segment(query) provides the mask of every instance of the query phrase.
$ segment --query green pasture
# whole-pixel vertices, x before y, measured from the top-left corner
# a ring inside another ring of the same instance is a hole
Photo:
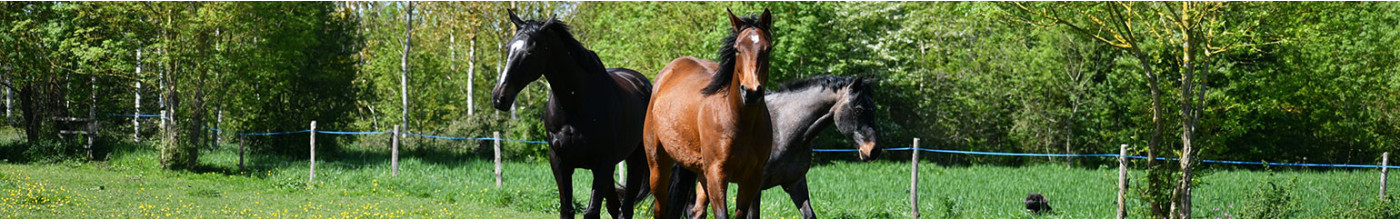
[[[170,171],[158,169],[156,148],[139,143],[116,150],[107,162],[0,163],[0,217],[13,218],[556,218],[557,198],[547,162],[506,162],[503,187],[495,187],[490,160],[463,154],[438,153],[434,156],[420,156],[409,150],[401,160],[401,175],[391,177],[387,154],[382,148],[347,147],[342,154],[326,155],[317,164],[316,183],[307,185],[308,165],[305,160],[275,157],[250,157],[248,171],[237,171],[237,152],[234,144],[206,150],[196,171]],[[927,162],[920,165],[919,204],[923,218],[1110,218],[1114,217],[1117,171],[1115,167],[1090,169],[1048,164],[1018,167],[996,166],[941,166]],[[1377,203],[1378,171],[1367,169],[1304,171],[1266,171],[1220,170],[1217,166],[1199,176],[1202,184],[1195,189],[1195,211],[1203,218],[1285,217],[1308,218],[1382,217],[1397,210],[1393,203]],[[869,163],[836,161],[815,166],[809,175],[814,207],[819,218],[909,218],[909,165],[906,161],[883,160]],[[764,191],[762,218],[799,218],[786,193],[776,188]],[[1055,211],[1036,217],[1025,212],[1022,200],[1030,192],[1047,194]],[[574,189],[576,208],[582,210],[588,196],[589,171],[575,172]],[[1130,203],[1134,217],[1144,217],[1142,206],[1134,194]],[[651,199],[636,207],[642,217],[650,217]]]

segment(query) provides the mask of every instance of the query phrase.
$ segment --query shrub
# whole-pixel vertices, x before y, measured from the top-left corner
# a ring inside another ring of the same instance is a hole
[[[1250,193],[1250,197],[1254,198],[1248,205],[1244,207],[1240,217],[1254,219],[1269,219],[1292,218],[1298,213],[1298,200],[1293,198],[1292,192],[1298,179],[1295,177],[1290,178],[1287,183],[1282,185],[1273,180],[1276,173],[1270,172],[1268,178],[1266,178],[1260,186],[1264,186]]]

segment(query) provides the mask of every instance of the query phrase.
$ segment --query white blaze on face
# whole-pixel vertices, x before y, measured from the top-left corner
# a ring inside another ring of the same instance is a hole
[[[517,51],[523,49],[525,42],[522,40],[517,40],[511,44],[510,48],[512,52]]]
[[[756,43],[760,41],[760,36],[756,35],[758,34],[752,34],[754,35],[750,35],[750,38],[751,42]]]
[[[522,50],[526,43],[522,40],[516,40],[511,43],[509,47],[507,64],[503,72],[499,74],[498,83],[504,84],[506,75],[510,72],[510,64],[511,59],[517,58],[513,56],[517,53],[516,51]]]

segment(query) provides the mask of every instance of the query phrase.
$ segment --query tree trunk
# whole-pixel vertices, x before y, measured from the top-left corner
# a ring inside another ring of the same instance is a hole
[[[178,129],[180,124],[178,114],[176,110],[179,105],[179,93],[175,90],[177,86],[170,86],[176,83],[168,73],[161,77],[170,80],[162,90],[162,96],[166,101],[163,108],[165,112],[163,120],[166,120],[162,129],[163,141],[162,145],[161,164],[165,169],[177,169],[186,168],[184,163],[185,153],[179,144]]]
[[[180,115],[184,115],[179,111],[181,104],[181,96],[179,87],[179,79],[174,72],[182,63],[177,59],[163,59],[164,61],[160,64],[161,94],[163,101],[161,109],[165,110],[164,126],[162,131],[164,138],[161,149],[161,164],[164,169],[188,169],[193,168],[197,161],[197,145],[183,143],[180,133],[181,130],[197,130],[189,132],[198,132],[200,124],[196,121],[182,122]],[[173,11],[167,10],[164,21],[160,24],[165,28],[173,27]],[[166,30],[162,30],[161,37],[163,42],[172,42],[171,37]],[[168,48],[160,48],[160,55],[170,57]],[[192,125],[196,129],[189,129]],[[195,113],[191,111],[185,113]]]
[[[12,89],[11,89],[14,85],[13,86],[11,78],[12,74],[7,72],[4,78],[4,82],[7,86],[5,89],[5,105],[6,109],[5,112],[5,116],[7,123],[12,115],[12,108],[13,110],[12,101]],[[6,68],[8,72],[8,67],[0,66],[0,68]]]
[[[411,1],[407,3],[405,17],[405,36],[403,42],[404,47],[401,62],[401,90],[402,100],[401,126],[404,130],[408,130],[407,123],[408,125],[408,109],[407,78],[406,76],[409,70],[408,59],[410,53],[412,22],[413,2]]]
[[[26,141],[30,144],[40,141],[41,127],[40,118],[42,118],[41,113],[44,111],[37,110],[38,104],[36,101],[35,92],[38,89],[31,83],[29,83],[20,88],[18,92],[23,121],[25,129]]]
[[[1139,49],[1134,49],[1133,54],[1139,59],[1145,75],[1148,80],[1147,85],[1149,89],[1151,98],[1151,108],[1153,128],[1152,134],[1149,140],[1147,148],[1148,185],[1146,191],[1148,202],[1154,217],[1164,217],[1169,216],[1167,205],[1162,201],[1163,199],[1154,192],[1167,184],[1160,174],[1162,168],[1158,166],[1156,159],[1158,146],[1161,142],[1163,117],[1161,111],[1161,94],[1159,86],[1159,81],[1150,64],[1150,58]]]
[[[473,36],[469,48],[468,61],[467,72],[468,70],[467,79],[467,103],[468,115],[474,115],[474,75],[475,64],[474,66],[475,58],[475,46],[476,40]]]
[[[1196,69],[1197,57],[1197,51],[1202,50],[1199,46],[1199,37],[1194,29],[1184,29],[1182,34],[1184,43],[1182,54],[1181,95],[1182,135],[1182,157],[1180,161],[1181,175],[1178,183],[1173,192],[1173,216],[1179,218],[1192,218],[1192,198],[1191,193],[1192,189],[1193,169],[1195,157],[1198,151],[1193,141],[1195,137],[1202,105],[1204,104],[1204,85],[1198,84]],[[1200,94],[1193,94],[1196,86],[1202,86]],[[1203,78],[1207,70],[1202,70],[1199,75]]]
[[[1181,171],[1181,175],[1175,188],[1172,195],[1173,201],[1171,208],[1173,217],[1183,219],[1187,219],[1191,218],[1191,206],[1189,190],[1191,188],[1193,152],[1193,135],[1195,128],[1195,123],[1192,119],[1192,115],[1194,110],[1192,98],[1193,75],[1193,65],[1190,59],[1190,53],[1188,49],[1184,55],[1184,59],[1183,63],[1185,67],[1182,71],[1181,85],[1180,89],[1181,93],[1181,107],[1180,111],[1182,118],[1183,124],[1181,137],[1182,141],[1181,157],[1179,161]]]
[[[133,131],[133,141],[140,141],[140,110],[141,98],[140,91],[142,84],[140,80],[135,80],[135,89],[133,93],[135,97],[134,100],[134,117],[132,117]],[[142,65],[141,60],[141,49],[136,49],[136,59],[135,72],[134,76],[139,79],[141,75],[141,69]]]

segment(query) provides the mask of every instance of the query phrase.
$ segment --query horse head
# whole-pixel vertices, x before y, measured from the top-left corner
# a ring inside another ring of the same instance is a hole
[[[729,19],[736,35],[732,46],[735,52],[733,74],[737,75],[740,95],[745,105],[751,105],[763,100],[764,93],[763,88],[764,84],[767,80],[769,71],[769,53],[772,48],[772,42],[770,30],[772,19],[770,11],[766,9],[756,20],[739,18],[729,11]]]
[[[507,59],[505,69],[500,73],[497,84],[492,91],[493,106],[499,110],[508,110],[519,92],[529,83],[539,79],[545,71],[549,57],[553,56],[550,49],[557,47],[558,41],[556,37],[558,33],[553,33],[552,25],[563,25],[554,23],[558,21],[552,18],[543,22],[534,20],[522,20],[510,9],[509,18],[517,30],[515,34],[507,44]]]
[[[833,106],[835,114],[834,123],[838,130],[847,137],[851,137],[858,146],[861,161],[871,161],[878,157],[882,150],[876,146],[878,139],[878,131],[875,125],[876,104],[873,99],[873,92],[871,88],[872,79],[862,77],[852,81],[842,89],[842,98]]]

